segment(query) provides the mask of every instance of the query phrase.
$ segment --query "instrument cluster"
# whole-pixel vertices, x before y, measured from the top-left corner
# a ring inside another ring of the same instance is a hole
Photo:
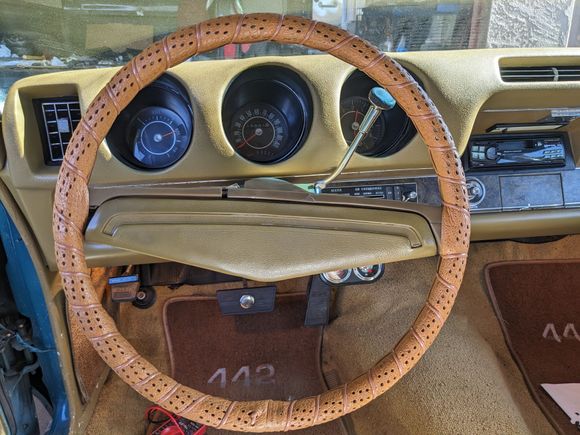
[[[228,139],[237,154],[249,161],[260,164],[270,164],[282,162],[297,152],[306,140],[312,124],[312,98],[306,83],[298,74],[289,69],[277,66],[266,66],[249,69],[243,72],[231,83],[225,96],[222,111],[223,126]]]
[[[233,80],[224,96],[222,107],[222,123],[225,135],[235,152],[244,159],[255,164],[268,165],[283,162],[298,152],[306,140],[313,123],[313,101],[308,85],[298,73],[286,67],[268,65],[251,68],[242,72]],[[148,171],[165,169],[177,163],[188,151],[194,131],[194,120],[192,107],[187,91],[180,82],[168,74],[165,74],[140,92],[115,121],[107,137],[107,141],[113,154],[130,167]],[[360,144],[356,152],[366,157],[383,157],[391,155],[403,148],[416,133],[413,124],[400,107],[396,105],[392,109],[383,111]],[[356,136],[362,121],[370,106],[368,95],[370,89],[376,86],[375,82],[360,71],[355,71],[342,85],[340,103],[340,124],[345,141],[350,145]]]
[[[411,121],[398,104],[392,110],[383,111],[357,149],[356,153],[369,157],[385,157],[393,154],[402,149],[416,134],[416,130]],[[360,71],[355,71],[346,81],[341,89],[340,114],[340,120],[342,132],[346,142],[350,145],[357,134],[361,123],[370,106],[370,102],[367,97],[370,90],[378,84]]]
[[[113,125],[107,137],[108,144],[113,154],[123,162],[132,167],[145,170],[160,170],[171,166],[180,160],[186,153],[190,145],[194,128],[192,107],[186,90],[177,80],[168,75],[163,75],[149,86],[143,89],[127,107],[121,113]]]

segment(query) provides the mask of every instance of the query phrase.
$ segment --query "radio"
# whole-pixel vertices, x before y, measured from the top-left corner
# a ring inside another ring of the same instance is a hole
[[[468,151],[469,169],[492,169],[520,167],[562,167],[566,165],[566,144],[563,135],[537,136],[514,136],[510,135],[492,136],[486,136],[472,137],[468,145]]]

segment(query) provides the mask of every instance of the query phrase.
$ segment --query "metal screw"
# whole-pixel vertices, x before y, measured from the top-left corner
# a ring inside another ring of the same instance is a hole
[[[255,298],[251,295],[242,295],[240,299],[240,304],[241,308],[246,309],[252,308],[255,303]]]

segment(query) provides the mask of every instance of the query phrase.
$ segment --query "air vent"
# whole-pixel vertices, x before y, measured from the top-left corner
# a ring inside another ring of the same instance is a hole
[[[574,81],[580,81],[580,66],[539,66],[535,67],[500,67],[501,76],[504,82],[551,82]]]
[[[78,97],[64,97],[33,100],[37,119],[43,144],[44,160],[47,165],[54,166],[60,165],[72,134],[81,119],[80,107]]]

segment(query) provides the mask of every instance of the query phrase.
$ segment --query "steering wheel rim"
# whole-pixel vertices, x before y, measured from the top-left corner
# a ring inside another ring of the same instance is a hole
[[[222,429],[254,433],[302,429],[336,419],[365,405],[389,389],[416,364],[436,338],[452,307],[464,274],[469,245],[470,221],[465,175],[451,135],[441,116],[427,95],[402,66],[368,42],[337,27],[303,18],[273,14],[229,15],[209,20],[172,33],[144,50],[119,71],[94,99],[72,136],[58,175],[53,212],[53,230],[57,263],[67,300],[90,342],[109,366],[138,393],[160,406],[186,418]],[[119,114],[141,90],[168,69],[195,55],[232,43],[254,43],[263,41],[296,44],[326,52],[358,68],[390,92],[412,121],[427,145],[438,181],[442,202],[442,219],[438,270],[425,304],[410,329],[390,352],[369,370],[350,382],[321,394],[288,402],[268,400],[239,402],[208,395],[180,384],[170,377],[161,373],[135,350],[119,332],[113,320],[102,306],[93,287],[85,260],[83,231],[88,215],[88,184],[99,146]]]

